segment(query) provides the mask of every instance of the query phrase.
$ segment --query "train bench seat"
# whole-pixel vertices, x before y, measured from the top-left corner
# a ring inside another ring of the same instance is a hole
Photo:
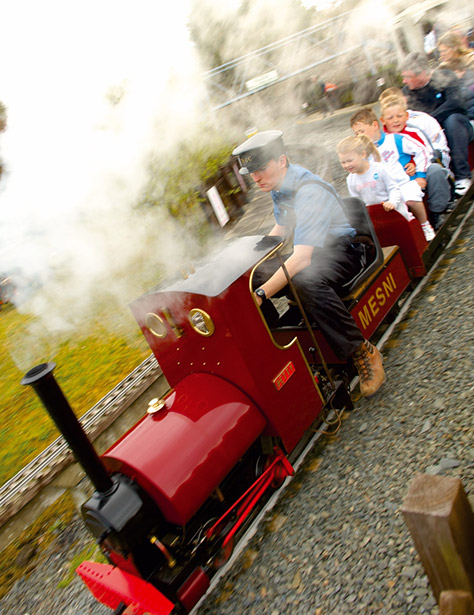
[[[398,301],[409,284],[410,280],[398,246],[392,245],[381,248],[382,262],[370,274],[361,281],[342,299],[366,339],[370,339],[381,323],[390,313],[394,309],[398,309]],[[310,363],[318,360],[311,349],[314,345],[314,339],[306,327],[298,306],[295,301],[289,301],[286,310],[281,315],[276,327],[272,327],[272,335],[279,345],[289,344],[295,336],[298,338]],[[342,363],[340,359],[333,353],[327,341],[318,329],[316,323],[308,321],[316,337],[317,343],[321,349],[328,363]]]
[[[394,245],[390,246],[386,246],[381,249],[383,256],[383,262],[358,284],[352,289],[350,293],[343,297],[343,302],[351,304],[358,301],[363,295],[367,289],[377,277],[382,269],[385,268],[394,257],[399,250],[398,246]]]
[[[362,266],[360,272],[346,285],[343,300],[349,307],[358,301],[365,291],[393,257],[398,250],[397,246],[388,246],[383,249],[380,244],[373,224],[369,215],[368,209],[360,199],[351,197],[342,199],[342,204],[349,221],[356,230],[357,235],[370,238],[372,245],[366,252],[369,261]],[[297,303],[289,294],[287,297],[276,301],[280,316],[274,329],[289,327],[305,328]]]
[[[368,212],[381,246],[384,247],[391,246],[395,244],[399,246],[401,253],[410,275],[413,278],[421,277],[426,274],[426,268],[422,258],[422,253],[426,250],[428,243],[425,238],[420,224],[417,219],[408,220],[396,211],[386,212],[381,204],[367,206]]]
[[[371,267],[369,274],[352,287],[351,291],[342,298],[343,301],[349,309],[362,298],[364,294],[380,273],[386,267],[399,251],[398,246],[389,246],[379,249],[382,256],[381,260],[376,267]],[[298,326],[300,328],[304,328],[304,323],[295,299],[287,297],[285,300],[281,299],[277,301],[280,307],[282,313],[278,323],[277,328]]]
[[[363,282],[379,269],[383,262],[383,257],[381,245],[379,241],[373,224],[370,218],[367,208],[361,199],[352,197],[342,199],[342,203],[347,217],[352,227],[356,229],[357,235],[370,238],[370,240],[373,248],[366,250],[367,258],[371,260],[363,264],[360,271],[350,282],[346,284],[345,292],[349,293]]]

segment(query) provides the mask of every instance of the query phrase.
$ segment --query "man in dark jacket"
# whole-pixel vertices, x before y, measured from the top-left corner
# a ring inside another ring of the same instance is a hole
[[[468,160],[468,145],[473,136],[473,129],[469,121],[456,75],[452,71],[439,69],[432,72],[425,55],[418,52],[411,52],[402,63],[402,73],[404,84],[403,91],[406,97],[409,108],[430,114],[441,124],[444,129],[451,152],[451,164],[455,177],[455,193],[460,196],[466,193],[471,184],[471,173]]]

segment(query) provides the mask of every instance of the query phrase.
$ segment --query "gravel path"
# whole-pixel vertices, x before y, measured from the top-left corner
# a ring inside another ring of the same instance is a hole
[[[291,609],[292,614],[333,615],[352,613],[395,615],[426,613],[435,615],[438,611],[399,509],[415,472],[428,472],[460,477],[468,494],[474,494],[473,414],[474,384],[472,380],[473,348],[472,314],[474,310],[472,220],[416,301],[384,350],[388,380],[382,392],[372,400],[362,400],[347,417],[340,432],[310,453],[306,461],[267,520],[256,533],[230,573],[224,578],[199,609],[199,615],[220,614],[281,615]],[[57,584],[65,575],[73,555],[80,552],[89,540],[78,521],[60,535],[29,578],[21,580],[0,603],[0,613],[7,615],[110,615],[110,611],[96,604],[77,578],[65,589],[58,589]]]
[[[317,445],[233,567],[198,610],[199,615],[281,615],[291,611],[292,615],[340,615],[352,613],[393,615],[439,613],[399,509],[414,473],[427,472],[460,477],[468,494],[474,494],[473,414],[474,384],[472,380],[474,294],[472,268],[474,252],[472,219],[465,227],[456,245],[451,249],[384,350],[388,382],[375,399],[358,401],[355,411],[347,415],[339,434]],[[0,615],[110,615],[111,611],[97,604],[77,578],[61,590],[57,584],[67,575],[72,558],[91,542],[78,518],[51,545],[28,578],[22,579],[0,602]]]
[[[439,612],[400,512],[400,507],[411,480],[417,471],[460,477],[473,505],[474,483],[473,415],[474,387],[472,368],[474,358],[472,316],[474,306],[472,265],[474,253],[471,222],[441,264],[434,276],[384,349],[388,380],[382,392],[372,400],[360,400],[335,437],[327,439],[323,451],[318,447],[310,455],[267,521],[250,543],[236,566],[199,610],[199,615],[219,614],[280,615],[291,611],[292,615],[341,615],[347,613],[397,615]]]

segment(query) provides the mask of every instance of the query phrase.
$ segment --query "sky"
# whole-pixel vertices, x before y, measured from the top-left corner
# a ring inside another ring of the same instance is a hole
[[[100,184],[115,177],[131,180],[141,164],[153,117],[161,107],[168,112],[169,102],[164,94],[167,82],[178,75],[184,91],[187,73],[195,71],[193,52],[185,27],[187,2],[174,2],[171,10],[162,11],[162,2],[146,0],[131,2],[102,0],[77,2],[46,0],[40,2],[19,0],[14,2],[3,2],[0,26],[0,52],[2,59],[0,98],[8,107],[8,129],[1,138],[0,145],[9,173],[1,194],[1,214],[3,219],[41,211],[41,220],[48,214],[55,217],[76,208],[78,204],[103,189]],[[121,96],[121,104],[114,107],[111,101]]]
[[[83,0],[74,3],[67,0],[0,0],[0,99],[8,109],[8,128],[0,136],[0,156],[5,168],[0,184],[0,273],[21,270],[16,282],[25,284],[27,295],[21,290],[16,309],[36,315],[42,331],[41,345],[50,332],[73,330],[82,314],[89,312],[91,298],[107,279],[107,292],[116,294],[117,304],[126,307],[137,289],[112,286],[111,279],[120,279],[120,273],[136,256],[136,251],[146,240],[146,222],[133,220],[130,212],[147,178],[147,161],[151,152],[165,150],[179,133],[195,125],[202,94],[199,66],[186,28],[187,0],[165,5],[157,0]],[[167,235],[159,247],[177,263],[185,249]],[[69,272],[54,285],[52,276],[60,267]],[[40,290],[30,295],[30,279],[38,283]],[[22,368],[34,360],[28,355]],[[12,339],[12,348],[18,346],[18,339]]]

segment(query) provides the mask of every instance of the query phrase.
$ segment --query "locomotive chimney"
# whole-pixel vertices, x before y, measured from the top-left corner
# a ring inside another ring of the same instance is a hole
[[[32,386],[46,408],[51,417],[69,445],[76,458],[99,493],[105,494],[114,488],[114,483],[92,445],[52,373],[56,365],[50,362],[40,364],[29,370],[23,378],[20,384]]]

